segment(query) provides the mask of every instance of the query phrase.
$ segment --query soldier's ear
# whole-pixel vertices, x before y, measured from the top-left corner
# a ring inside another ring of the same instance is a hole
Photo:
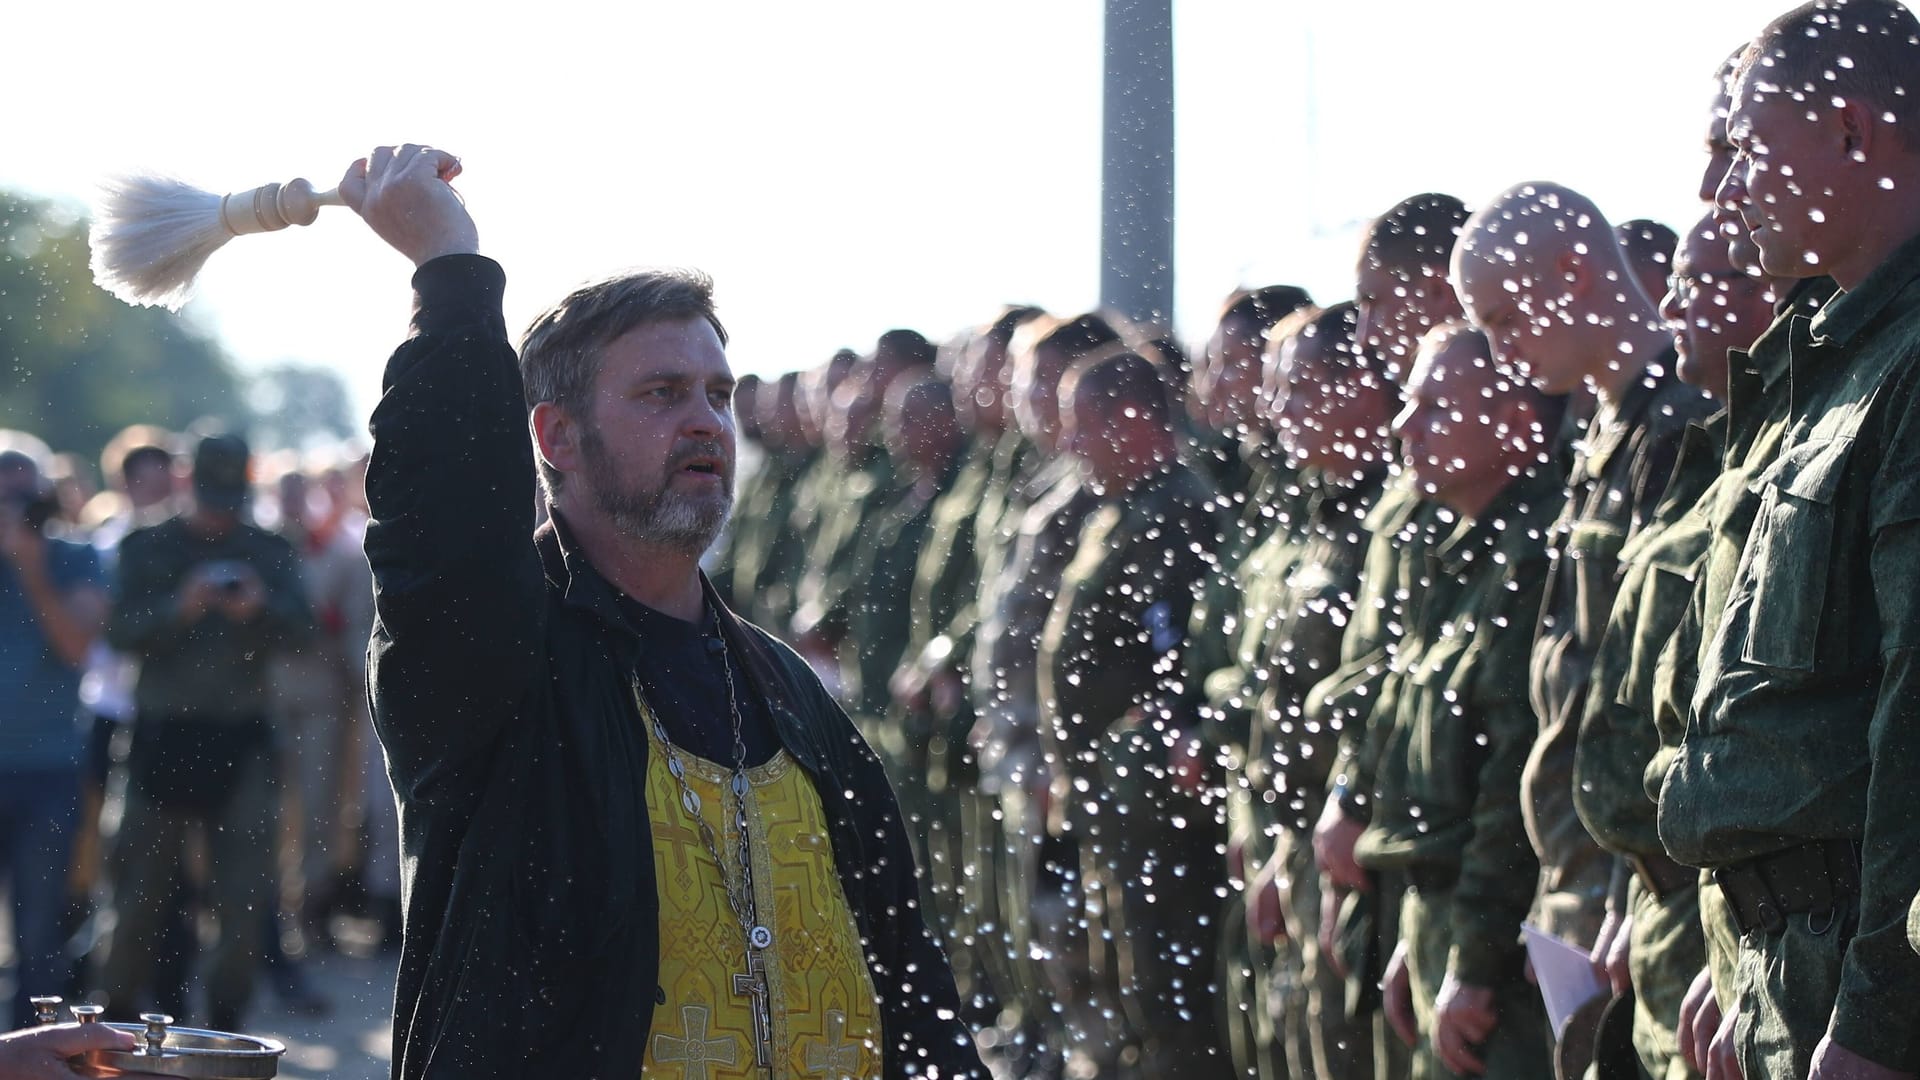
[[[580,440],[581,426],[560,406],[552,402],[543,402],[535,405],[529,418],[537,452],[542,460],[553,469],[563,474],[578,471],[580,464]]]

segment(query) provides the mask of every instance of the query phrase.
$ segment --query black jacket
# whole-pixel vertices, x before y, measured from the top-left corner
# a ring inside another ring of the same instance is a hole
[[[551,527],[532,534],[535,476],[518,365],[501,317],[502,270],[479,256],[444,256],[418,271],[412,336],[392,356],[372,425],[367,552],[375,574],[377,620],[371,648],[370,697],[401,814],[406,921],[395,1008],[395,1078],[626,1080],[639,1076],[658,987],[655,873],[643,786],[648,752],[631,687],[639,650],[604,579]],[[938,1064],[941,1075],[984,1073],[959,1013],[950,967],[923,925],[912,858],[896,802],[877,759],[802,660],[763,632],[733,616],[707,589],[753,692],[765,697],[782,745],[811,774],[829,820],[837,870],[861,933],[882,1011],[884,1074],[899,1078]]]

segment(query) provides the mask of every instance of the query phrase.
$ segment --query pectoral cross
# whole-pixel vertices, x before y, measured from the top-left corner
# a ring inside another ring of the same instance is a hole
[[[769,993],[764,957],[759,950],[750,947],[746,951],[747,972],[733,976],[733,992],[749,995],[756,1047],[756,1064],[762,1068],[770,1068],[772,1064],[771,1020],[769,1005]]]

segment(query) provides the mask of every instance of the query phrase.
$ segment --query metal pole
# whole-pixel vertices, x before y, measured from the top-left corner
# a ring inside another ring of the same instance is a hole
[[[1174,147],[1174,102],[1172,40],[1172,0],[1106,0],[1104,55],[1101,290],[1102,304],[1133,318],[1170,327],[1173,307]]]

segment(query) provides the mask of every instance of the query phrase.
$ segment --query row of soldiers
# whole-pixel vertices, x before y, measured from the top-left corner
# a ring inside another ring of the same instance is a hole
[[[1522,183],[1473,212],[1449,195],[1409,197],[1368,228],[1350,301],[1320,308],[1285,286],[1236,293],[1189,369],[1171,343],[1107,317],[1012,310],[943,352],[910,332],[761,388],[748,414],[767,459],[742,494],[719,580],[745,612],[792,635],[884,752],[916,830],[928,895],[990,1059],[1003,1074],[1308,1077],[1898,1077],[1920,1072],[1920,963],[1907,924],[1920,931],[1920,825],[1906,788],[1920,743],[1910,659],[1920,628],[1920,137],[1920,22],[1897,0],[1816,0],[1774,20],[1715,73],[1698,220],[1650,282],[1636,238],[1567,186]],[[1568,1019],[1547,1014],[1522,927],[1586,953],[1612,991]]]

